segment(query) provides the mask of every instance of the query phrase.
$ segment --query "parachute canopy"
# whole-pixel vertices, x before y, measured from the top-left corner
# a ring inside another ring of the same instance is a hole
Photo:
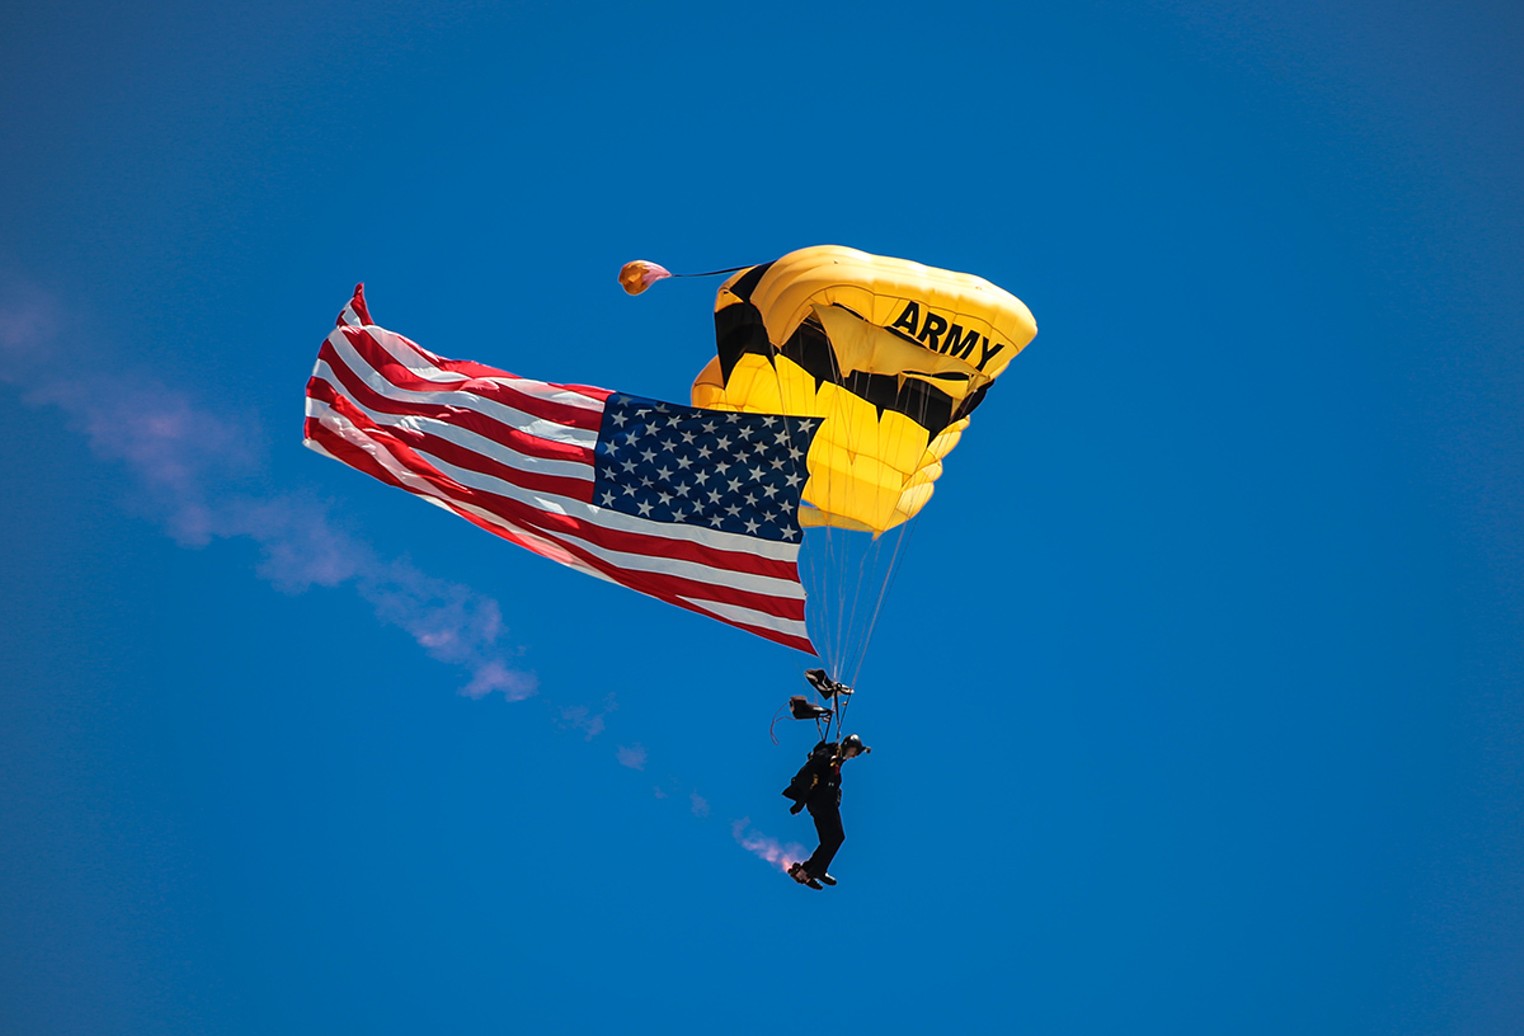
[[[715,308],[717,353],[692,384],[692,403],[708,409],[816,417],[825,419],[810,448],[801,522],[882,533],[916,515],[930,497],[944,458],[956,444],[989,386],[1037,333],[1032,313],[1018,298],[979,277],[830,245],[806,248],[735,273],[719,288]],[[643,280],[642,272],[631,271],[630,282]]]

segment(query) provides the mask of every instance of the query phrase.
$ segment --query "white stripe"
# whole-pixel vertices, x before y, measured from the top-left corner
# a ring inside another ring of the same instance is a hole
[[[808,640],[806,625],[805,621],[785,619],[724,602],[702,600],[689,597],[681,598],[707,613],[724,620],[770,629],[790,634]]]

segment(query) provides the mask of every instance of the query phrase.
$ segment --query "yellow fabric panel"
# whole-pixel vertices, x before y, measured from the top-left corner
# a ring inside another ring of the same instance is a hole
[[[774,261],[751,293],[751,301],[761,313],[771,342],[781,344],[816,307],[843,306],[880,328],[891,328],[913,302],[923,318],[928,314],[936,314],[990,339],[990,346],[1006,346],[991,355],[981,372],[975,361],[960,363],[966,372],[994,379],[1035,336],[1037,327],[1030,311],[1019,299],[983,278],[839,246],[829,245],[801,249]],[[729,279],[721,289],[721,295],[744,274],[745,270]],[[982,349],[975,347],[970,361],[981,359]],[[937,356],[928,346],[921,352]]]

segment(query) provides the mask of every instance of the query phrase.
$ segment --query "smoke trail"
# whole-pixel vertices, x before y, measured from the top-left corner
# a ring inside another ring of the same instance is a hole
[[[795,842],[782,843],[771,837],[750,829],[749,817],[744,817],[732,823],[732,834],[735,840],[744,849],[770,864],[785,872],[792,863],[806,858],[808,854],[802,846]]]
[[[351,586],[381,622],[403,630],[434,659],[470,672],[461,692],[477,698],[500,692],[510,702],[525,699],[536,692],[535,676],[512,665],[497,643],[503,631],[498,602],[461,585],[430,577],[405,560],[382,558],[367,544],[336,525],[325,502],[299,493],[243,488],[261,481],[265,467],[264,433],[253,416],[215,411],[199,405],[187,394],[137,372],[101,373],[99,357],[73,354],[61,374],[51,355],[63,324],[54,297],[29,284],[5,277],[0,283],[0,380],[21,386],[27,403],[60,409],[98,457],[121,464],[133,476],[129,507],[160,524],[180,545],[199,548],[217,539],[248,538],[261,549],[256,573],[280,591],[295,594],[313,587]]]
[[[79,343],[71,342],[67,365],[53,355],[65,322],[55,296],[0,270],[0,382],[18,386],[28,404],[56,407],[102,459],[121,464],[133,477],[128,507],[160,525],[179,544],[198,549],[220,539],[250,539],[260,550],[255,574],[282,593],[300,594],[314,587],[352,589],[383,623],[403,630],[434,659],[466,670],[471,675],[461,692],[477,699],[497,692],[516,702],[536,694],[535,676],[510,664],[497,642],[503,633],[498,602],[464,586],[430,577],[404,559],[387,560],[336,522],[326,501],[306,493],[256,488],[266,470],[266,437],[256,417],[200,407],[188,394],[137,372],[102,373],[104,346],[94,343],[91,355],[82,355]],[[619,707],[611,693],[596,708],[574,704],[553,709],[551,720],[591,741],[605,731],[606,717]],[[780,869],[805,856],[804,848],[748,830],[749,819],[731,825],[736,843]],[[620,765],[640,772],[647,766],[647,750],[639,743],[615,749]],[[702,820],[711,814],[710,802],[694,790],[686,795],[691,815]],[[657,787],[656,798],[678,797],[683,792]]]

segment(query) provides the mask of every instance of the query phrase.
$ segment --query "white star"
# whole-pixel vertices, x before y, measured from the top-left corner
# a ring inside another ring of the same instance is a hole
[[[621,427],[625,424],[628,418],[626,414],[622,412],[617,411],[611,416],[615,424]]]
[[[712,420],[708,420],[702,426],[702,430],[708,434],[713,434],[717,429],[717,424]]]
[[[723,475],[726,472],[731,465],[732,464],[728,461],[723,460],[718,462],[714,465],[716,471]]]
[[[685,444],[689,444],[693,443],[696,437],[694,433],[690,430],[684,430],[682,433],[682,439]]]
[[[627,473],[635,470],[638,466],[637,462],[627,459],[621,462],[621,468]]]
[[[754,534],[760,526],[755,520],[748,520],[745,524],[748,533]]]
[[[774,457],[770,462],[771,467],[775,470],[783,468],[786,462],[783,459]]]
[[[710,490],[707,495],[711,503],[718,503],[724,494],[717,490]]]
[[[670,469],[665,466],[657,470],[657,475],[664,481],[670,480],[672,473]]]
[[[622,488],[626,496],[634,496],[637,490],[634,485],[627,485]]]
[[[641,456],[647,463],[654,461],[656,454],[654,451],[648,449],[641,452]]]
[[[677,463],[680,469],[685,470],[692,465],[692,461],[689,457],[682,456],[677,457]]]
[[[755,494],[748,493],[744,499],[749,506],[755,507],[758,501]]]
[[[775,496],[778,491],[778,487],[768,484],[763,486],[764,494],[770,499]]]
[[[668,427],[674,427],[680,424],[682,420],[682,414],[673,414],[667,418],[667,423]]]
[[[612,505],[616,495],[611,491],[605,491],[603,495],[603,505]]]
[[[651,408],[647,407],[644,407],[637,409],[636,414],[640,417],[644,417],[651,412]]]
[[[663,506],[669,505],[672,498],[671,494],[664,492],[659,492],[657,496]]]
[[[723,524],[724,518],[717,514],[710,517],[709,521],[712,526],[718,528]]]
[[[810,432],[814,427],[816,422],[812,419],[806,419],[798,422],[799,428],[802,432]]]
[[[803,453],[796,447],[791,447],[789,450],[790,457],[796,461],[802,457]]]
[[[639,511],[641,516],[648,516],[652,509],[652,505],[648,502],[643,501],[638,504]]]
[[[671,516],[673,521],[682,521],[686,514],[680,509],[674,509]]]
[[[761,482],[765,475],[765,471],[760,468],[752,468],[750,471],[750,477],[753,482]]]
[[[685,482],[674,487],[677,495],[685,498],[687,497],[691,487]]]
[[[797,485],[801,481],[801,477],[795,472],[791,472],[788,476],[786,480],[787,485],[791,488]]]
[[[732,516],[738,516],[741,510],[740,506],[733,504],[727,506],[726,511],[727,515]]]
[[[698,484],[703,485],[710,476],[708,472],[701,469],[694,473],[694,479]]]
[[[743,440],[750,440],[753,430],[750,426],[742,426],[738,431],[738,433]]]
[[[730,445],[730,438],[722,436],[716,441],[716,445],[721,451],[728,449]]]
[[[776,423],[777,418],[773,415],[766,415],[762,417],[762,422],[765,426],[770,427]]]
[[[734,492],[743,484],[743,480],[738,478],[729,480],[728,487],[729,491]]]
[[[776,434],[774,441],[777,443],[781,444],[788,441],[791,435],[786,427]]]
[[[786,539],[790,540],[794,539],[797,534],[797,530],[792,527],[787,527],[782,530],[782,534]]]
[[[728,423],[733,423],[740,420],[741,415],[737,412],[728,412],[726,418]]]
[[[702,459],[706,459],[710,456],[712,452],[707,445],[705,446],[701,446],[698,452],[698,456]]]

